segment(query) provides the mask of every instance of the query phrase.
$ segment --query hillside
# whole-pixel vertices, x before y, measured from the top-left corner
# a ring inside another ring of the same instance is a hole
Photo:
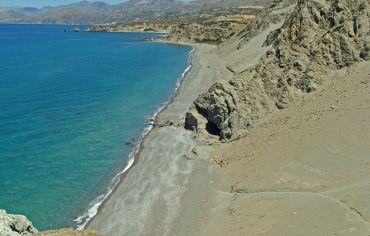
[[[27,18],[27,16],[16,10],[9,8],[0,8],[0,22],[11,22],[16,23],[25,22]]]
[[[264,44],[266,48],[271,47],[259,61],[256,66],[236,74],[232,80],[219,82],[212,86],[209,91],[198,98],[188,113],[186,119],[186,127],[201,133],[208,133],[215,134],[225,141],[236,137],[261,117],[268,113],[278,109],[283,109],[296,99],[318,89],[321,84],[325,83],[325,76],[332,71],[350,66],[360,61],[369,59],[369,33],[368,2],[364,0],[356,0],[354,4],[344,0],[323,2],[310,0],[299,0],[289,18],[285,20],[282,26],[269,34]],[[246,34],[240,34],[237,50],[242,50],[244,42],[255,29],[266,28],[261,19],[256,19],[248,28]],[[279,5],[273,5],[273,9]]]
[[[123,23],[151,21],[182,22],[191,22],[195,19],[206,19],[211,16],[250,11],[248,8],[238,8],[241,6],[255,5],[255,0],[244,0],[216,1],[200,0],[187,3],[175,0],[131,0],[113,6],[101,1],[92,2],[84,1],[76,3],[54,7],[45,7],[40,9],[32,8],[0,8],[0,23],[49,23],[72,24],[101,24],[118,22]],[[269,0],[258,1],[258,5],[268,4]],[[254,12],[259,9],[253,9]]]
[[[166,35],[158,40],[165,40],[173,42],[202,43],[219,45],[238,33],[255,18],[256,15],[239,13],[240,14],[229,14],[218,16],[208,16],[207,18],[199,20],[193,19],[193,22],[189,23],[173,22],[175,23],[165,22],[135,22],[123,24],[124,23],[104,24],[92,25],[86,30],[90,32],[159,32],[166,33]],[[262,7],[252,14],[259,14],[257,13],[263,9]]]

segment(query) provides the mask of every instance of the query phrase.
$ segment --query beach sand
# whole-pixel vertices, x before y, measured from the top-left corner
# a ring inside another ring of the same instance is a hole
[[[135,164],[129,171],[111,196],[103,205],[98,214],[89,224],[88,228],[96,229],[106,235],[112,236],[119,235],[171,235],[174,220],[179,213],[181,196],[187,189],[188,181],[194,171],[196,171],[201,167],[207,168],[207,164],[202,164],[203,160],[189,161],[187,157],[196,145],[192,138],[193,134],[177,124],[183,124],[186,111],[199,94],[206,91],[219,78],[230,78],[231,74],[225,69],[221,72],[218,68],[224,68],[214,54],[215,46],[193,44],[194,50],[192,58],[192,67],[183,80],[177,94],[157,118],[158,123],[170,121],[174,123],[174,126],[155,127],[145,138]]]
[[[215,146],[206,145],[196,142],[195,134],[183,128],[185,115],[191,105],[200,94],[207,91],[218,79],[230,80],[234,74],[226,68],[238,65],[251,66],[269,49],[261,46],[262,39],[277,25],[273,25],[259,36],[251,40],[248,45],[248,52],[241,50],[230,55],[226,52],[234,51],[237,46],[236,42],[226,49],[220,51],[218,47],[213,45],[181,43],[192,46],[194,50],[191,62],[192,67],[183,80],[176,94],[162,112],[156,118],[157,124],[167,124],[162,127],[155,127],[145,138],[141,146],[141,150],[136,157],[135,164],[124,177],[109,199],[101,206],[97,215],[88,223],[88,228],[97,230],[108,236],[123,235],[176,235],[179,231],[187,232],[188,226],[194,224],[192,215],[199,215],[202,211],[203,203],[210,193],[203,191],[203,185],[210,185],[209,174],[214,170],[214,166],[209,165],[210,155]],[[162,41],[156,43],[172,43],[170,42]],[[167,126],[171,122],[174,126]],[[194,201],[193,196],[199,199]]]
[[[321,235],[368,235],[370,231],[370,156],[370,95],[370,62],[363,62],[349,69],[340,71],[328,77],[320,89],[291,104],[288,108],[269,114],[254,124],[245,136],[227,145],[215,142],[211,145],[198,143],[195,134],[185,130],[182,126],[185,113],[199,94],[205,91],[218,79],[231,79],[232,73],[226,66],[239,72],[255,64],[268,48],[261,48],[261,39],[257,37],[249,42],[248,51],[235,52],[230,46],[222,51],[213,46],[196,45],[192,61],[193,67],[186,76],[174,99],[158,116],[158,122],[167,124],[170,120],[174,125],[154,128],[145,138],[136,162],[114,192],[101,208],[88,227],[99,231],[108,236],[123,235],[252,235],[260,236]],[[278,23],[261,35],[274,28]]]

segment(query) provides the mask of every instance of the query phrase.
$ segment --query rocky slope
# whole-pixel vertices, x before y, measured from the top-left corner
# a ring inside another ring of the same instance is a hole
[[[291,9],[294,7],[297,1],[295,0],[274,0],[269,7],[260,13],[258,17],[254,19],[254,21],[249,24],[239,33],[240,41],[240,48],[247,42],[254,37],[264,30],[266,30],[271,24],[275,24],[289,17],[292,11]]]
[[[7,214],[5,210],[0,210],[0,235],[3,236],[16,236],[23,235],[21,236],[32,235],[38,232],[37,230],[27,218],[23,216],[19,215],[15,215]]]
[[[195,23],[190,24],[182,24],[174,26],[166,37],[167,40],[174,42],[190,42],[199,43],[218,44],[231,37],[235,32],[231,28],[215,26],[206,25]]]
[[[220,44],[231,38],[232,36],[237,34],[254,20],[255,16],[265,8],[262,6],[255,6],[251,7],[245,6],[241,9],[249,9],[250,13],[229,14],[218,16],[208,16],[206,20],[199,20],[193,19],[194,21],[190,23],[172,22],[174,23],[164,22],[141,22],[121,23],[103,24],[91,25],[87,31],[90,32],[162,32],[168,34],[163,38],[168,41],[175,42],[202,43],[211,44]]]
[[[369,59],[369,3],[365,0],[298,0],[293,11],[280,29],[270,33],[264,44],[272,46],[253,68],[235,76],[232,80],[219,82],[213,85],[207,93],[201,95],[194,103],[187,114],[185,124],[186,128],[202,133],[209,133],[219,135],[221,140],[229,140],[235,138],[245,129],[252,125],[253,121],[273,110],[285,108],[292,101],[308,93],[314,92],[320,84],[325,83],[325,75],[333,70],[349,66],[360,61]],[[255,27],[246,28],[241,41],[254,33]]]
[[[213,17],[205,21],[199,23],[177,24],[173,26],[166,37],[167,41],[178,42],[204,43],[213,44],[219,44],[224,42],[234,35],[239,32],[254,19],[255,15],[247,14],[231,14],[217,17]],[[256,14],[257,12],[253,13]]]
[[[238,33],[255,18],[255,15],[245,14],[232,14],[214,17],[210,17],[206,20],[203,20],[199,22],[186,23],[150,22],[141,22],[121,23],[105,24],[91,25],[87,31],[90,32],[162,32],[167,33],[165,39],[172,42],[185,42],[196,43],[219,44],[225,41],[237,33]],[[262,9],[258,9],[256,12],[260,11]]]

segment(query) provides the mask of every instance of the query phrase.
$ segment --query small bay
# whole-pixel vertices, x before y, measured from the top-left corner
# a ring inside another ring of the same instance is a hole
[[[40,230],[76,226],[73,219],[84,213],[95,198],[105,192],[113,177],[127,165],[129,156],[142,132],[146,127],[146,119],[154,114],[172,95],[182,74],[189,64],[190,46],[145,42],[141,40],[156,35],[136,33],[100,33],[72,32],[73,26],[51,25],[0,25],[0,208],[12,214],[25,214]]]

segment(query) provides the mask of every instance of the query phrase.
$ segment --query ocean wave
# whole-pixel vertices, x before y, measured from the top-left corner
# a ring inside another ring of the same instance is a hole
[[[129,160],[125,168],[114,176],[105,193],[100,195],[91,202],[90,203],[88,209],[84,213],[73,220],[77,225],[78,230],[84,229],[89,222],[98,214],[99,209],[106,199],[108,199],[120,182],[123,175],[131,168],[135,161],[135,158],[139,151],[142,143],[147,134],[154,128],[154,124],[149,124],[142,132],[135,146],[129,155]],[[168,106],[176,95],[185,77],[192,67],[192,59],[195,48],[193,48],[189,53],[188,65],[184,71],[179,79],[177,80],[175,89],[172,95],[168,101],[158,108],[149,120],[155,120],[160,113]]]

